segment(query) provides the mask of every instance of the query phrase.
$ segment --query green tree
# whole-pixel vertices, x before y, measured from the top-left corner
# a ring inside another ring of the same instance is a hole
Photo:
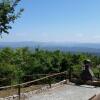
[[[14,22],[18,17],[20,17],[20,16],[23,11],[23,9],[20,9],[16,14],[16,7],[20,1],[21,0],[1,0],[0,5],[0,35],[3,33],[8,33],[6,34],[10,33],[7,31],[12,28],[11,26],[11,22],[15,23]]]
[[[7,47],[7,48],[2,49],[0,52],[0,62],[3,63],[12,63],[13,61],[14,55],[14,51],[10,48]]]
[[[61,71],[60,69],[61,72],[65,71],[70,67],[71,67],[70,61],[69,61],[65,58],[63,58],[60,65],[61,65]]]
[[[15,65],[10,64],[6,63],[0,63],[0,76],[1,80],[0,78],[0,84],[1,86],[6,85],[12,85],[10,84],[14,83],[16,75],[16,73],[15,75],[16,71],[15,73],[16,69]]]

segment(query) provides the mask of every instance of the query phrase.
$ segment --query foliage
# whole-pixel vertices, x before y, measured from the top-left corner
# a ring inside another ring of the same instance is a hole
[[[73,73],[74,77],[79,78],[80,75],[82,70],[82,66],[80,65],[76,65],[72,66],[73,69]]]
[[[68,52],[64,52],[58,51],[59,50],[52,52],[54,51],[48,51],[36,49],[35,51],[30,50],[27,48],[17,48],[19,49],[3,48],[5,49],[0,49],[0,86],[5,85],[15,84],[21,82],[19,83],[24,82],[38,78],[37,76],[34,76],[34,74],[47,74],[60,72],[72,69],[73,72],[72,73],[74,77],[79,77],[83,65],[82,64],[83,60],[87,58],[91,59],[93,63],[93,70],[96,75],[99,73],[98,69],[95,67],[100,64],[100,57],[88,54],[81,53],[77,54],[73,54]],[[1,80],[1,78],[4,79],[6,80]]]
[[[14,22],[18,17],[20,17],[20,16],[23,11],[23,9],[20,9],[16,14],[16,9],[15,11],[16,7],[20,1],[21,0],[1,0],[0,5],[0,35],[3,33],[8,33],[6,34],[10,33],[7,31],[12,28],[10,24],[11,22],[15,23]]]

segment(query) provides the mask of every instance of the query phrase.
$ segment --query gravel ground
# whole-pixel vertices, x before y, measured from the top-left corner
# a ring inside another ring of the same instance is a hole
[[[31,99],[28,100],[87,100],[95,94],[96,94],[100,93],[100,88],[96,88],[88,86],[80,86],[68,85],[64,85],[62,86],[50,89],[47,91],[37,94],[36,94],[29,98]]]

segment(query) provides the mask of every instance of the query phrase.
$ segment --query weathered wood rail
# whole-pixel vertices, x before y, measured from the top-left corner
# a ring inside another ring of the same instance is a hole
[[[0,99],[0,100],[12,100],[13,99],[14,100],[16,98],[20,100],[22,98],[26,99],[25,98],[25,94],[24,96],[25,93],[21,93],[21,88],[29,85],[29,87],[31,83],[31,85],[34,84],[36,82],[38,82],[46,79],[50,79],[56,76],[60,76],[59,77],[63,75],[65,75],[66,77],[66,81],[62,81],[65,82],[67,82],[67,74],[68,75],[67,71],[63,71],[65,72],[56,73],[50,74],[52,75],[48,74],[43,74],[45,75],[46,75],[46,76],[35,80],[23,83],[10,86],[8,86],[0,87],[1,92],[3,90],[5,90],[13,88],[17,88],[18,94],[13,96],[6,97],[5,99],[1,98]],[[49,81],[48,86],[44,87],[47,88],[51,88],[52,87],[52,83],[50,82]],[[43,87],[42,89],[44,89]],[[61,83],[62,83],[62,82],[61,81]],[[10,99],[10,98],[11,98],[12,99]]]

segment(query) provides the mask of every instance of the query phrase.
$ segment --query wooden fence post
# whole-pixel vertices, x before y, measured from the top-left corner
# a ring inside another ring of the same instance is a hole
[[[67,84],[69,80],[67,77],[68,75],[67,76],[67,71],[65,72],[66,78],[66,82],[65,83]]]
[[[20,88],[21,88],[19,84],[18,87],[18,92],[19,100],[20,100],[20,95],[21,93]]]
[[[51,78],[49,78],[48,81],[48,83],[51,89]]]
[[[72,67],[70,67],[69,70],[69,81],[71,81],[72,75]]]

